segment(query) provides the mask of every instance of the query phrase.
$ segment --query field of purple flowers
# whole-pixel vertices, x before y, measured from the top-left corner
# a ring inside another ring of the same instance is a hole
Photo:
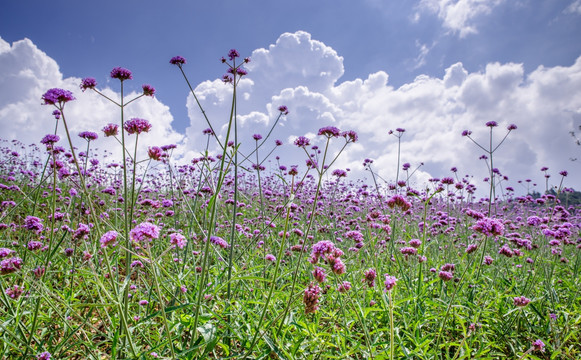
[[[123,99],[123,82],[133,79],[130,70],[115,67],[110,75],[121,82],[121,99],[108,99],[122,110],[119,123],[107,125],[100,133],[69,134],[65,108],[74,105],[74,94],[65,89],[48,89],[42,100],[56,120],[57,130],[30,146],[4,140],[0,149],[0,357],[8,359],[202,359],[206,358],[259,359],[577,359],[581,358],[581,208],[559,201],[563,180],[556,193],[537,198],[500,193],[501,176],[491,162],[500,144],[481,149],[488,153],[490,198],[475,200],[475,185],[452,170],[452,176],[433,180],[421,188],[412,188],[395,170],[393,184],[377,178],[370,159],[362,159],[372,179],[371,184],[349,179],[345,170],[334,169],[329,143],[341,149],[358,140],[356,133],[329,126],[319,129],[318,135],[326,139],[327,147],[318,149],[305,137],[297,138],[294,145],[305,150],[306,167],[280,165],[277,172],[265,171],[262,160],[250,161],[271,135],[254,135],[255,153],[241,154],[235,128],[236,82],[247,73],[237,51],[231,50],[226,59],[225,86],[234,86],[233,108],[225,140],[215,135],[210,118],[205,133],[219,151],[205,153],[187,163],[173,162],[173,144],[148,148],[148,159],[137,159],[137,148],[128,148],[126,138],[144,136],[154,125],[141,118],[124,119],[124,106],[142,97],[154,96],[154,87],[143,85],[143,94],[131,100]],[[116,156],[106,157],[93,150],[102,135],[120,140]],[[103,97],[94,78],[85,78],[80,88]],[[86,139],[86,150],[72,147],[71,135]],[[183,57],[170,59],[186,78]],[[491,138],[498,124],[489,122]],[[279,118],[290,110],[281,105]],[[405,130],[399,128],[393,134],[400,138]],[[506,135],[517,128],[511,124]]]

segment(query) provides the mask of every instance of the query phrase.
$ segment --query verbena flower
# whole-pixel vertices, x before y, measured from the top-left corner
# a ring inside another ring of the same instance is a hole
[[[170,64],[176,65],[180,66],[186,63],[186,59],[181,56],[175,56],[170,59]]]
[[[476,231],[481,233],[487,236],[498,236],[503,235],[504,231],[504,226],[501,221],[496,219],[490,218],[483,218],[479,220],[472,228]]]
[[[304,292],[303,301],[305,305],[305,314],[313,313],[317,311],[319,307],[318,305],[321,289],[318,285],[311,283]]]
[[[289,112],[287,106],[283,105],[282,105],[278,107],[278,111],[279,111],[284,115],[288,115]]]
[[[333,137],[338,137],[342,134],[341,133],[339,129],[333,126],[325,126],[327,127],[320,128],[318,132],[318,135],[326,136],[330,138]]]
[[[262,139],[262,136],[259,134],[254,134],[253,137],[253,139],[257,141]]]
[[[514,297],[513,300],[514,305],[519,307],[523,307],[529,304],[531,300],[529,299],[524,296],[519,296],[521,297]]]
[[[115,124],[109,123],[102,129],[106,137],[119,135],[118,134],[118,130],[119,126]]]
[[[385,288],[385,292],[391,291],[395,286],[397,281],[397,278],[388,274],[384,274],[385,278],[385,283],[384,281]]]
[[[182,234],[178,233],[173,233],[169,235],[170,241],[170,243],[179,248],[182,249],[187,245],[187,239]]]
[[[21,296],[24,291],[24,288],[23,288],[18,285],[13,285],[13,287],[11,289],[10,287],[5,290],[5,294],[12,299],[16,300]]]
[[[50,360],[51,356],[52,355],[48,352],[47,351],[43,352],[37,356],[37,360]]]
[[[67,102],[71,101],[75,99],[71,91],[66,90],[58,88],[52,88],[47,91],[42,97],[45,105],[62,105]]]
[[[229,244],[222,238],[217,236],[211,236],[210,238],[210,242],[224,249],[229,248]]]
[[[52,145],[60,140],[60,138],[58,135],[54,134],[48,134],[44,136],[40,142],[48,147],[52,147]]]
[[[228,56],[231,61],[240,56],[239,52],[235,49],[231,49],[228,54]]]
[[[320,283],[324,282],[326,278],[326,274],[324,269],[320,267],[315,267],[315,268],[312,272],[312,274],[315,280]]]
[[[349,291],[350,290],[352,286],[350,282],[346,281],[343,281],[343,283],[339,285],[337,291],[341,293],[345,293]]]
[[[15,272],[20,269],[23,263],[23,260],[19,257],[13,257],[2,260],[0,263],[0,275],[10,274],[11,273]]]
[[[375,286],[375,281],[377,274],[375,269],[369,269],[365,271],[364,272],[364,277],[362,281],[366,283],[369,288],[370,286],[370,288]]]
[[[537,351],[544,352],[545,344],[539,339],[538,339],[532,343],[532,346],[535,351]]]
[[[148,96],[149,96],[153,97],[155,93],[155,88],[150,85],[146,84],[144,84],[143,86],[142,84],[143,95]]]
[[[115,247],[117,245],[116,241],[117,241],[118,234],[116,231],[112,230],[113,231],[109,231],[102,236],[100,240],[101,246],[101,248],[111,247]]]
[[[307,138],[303,136],[299,136],[294,142],[295,145],[299,147],[303,147],[303,148],[310,145],[310,140]]]
[[[147,120],[139,118],[133,118],[131,119],[125,123],[124,128],[129,134],[140,134],[143,132],[149,132],[149,129],[150,131],[152,127],[151,125]]]
[[[159,147],[155,146],[148,148],[148,155],[150,159],[158,161],[162,159],[162,158],[166,156],[165,152]]]
[[[82,81],[80,87],[83,92],[88,89],[93,89],[95,88],[97,84],[96,79],[89,77],[82,79]]]
[[[87,131],[86,131],[79,133],[79,137],[80,137],[88,141],[94,140],[98,139],[98,135],[96,133]]]
[[[268,254],[265,256],[265,260],[270,262],[274,262],[276,261],[276,257],[272,254]]]
[[[149,222],[141,223],[130,231],[130,237],[133,242],[138,243],[145,243],[150,242],[154,239],[159,238],[160,230],[158,226]]]
[[[132,74],[130,70],[120,67],[116,67],[111,71],[110,76],[111,78],[118,79],[121,81],[128,80],[132,79]]]

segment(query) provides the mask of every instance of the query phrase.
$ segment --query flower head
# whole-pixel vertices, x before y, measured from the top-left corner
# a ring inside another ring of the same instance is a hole
[[[468,130],[464,130],[462,133],[462,136],[469,136],[473,133],[472,132]]]
[[[106,137],[119,135],[118,134],[118,125],[110,123],[109,122],[102,130]]]
[[[51,147],[52,145],[60,140],[60,138],[58,135],[54,134],[46,134],[40,142],[48,147]]]
[[[58,88],[49,89],[42,97],[43,102],[44,100],[44,105],[57,105],[57,104],[61,106],[65,103],[69,101],[75,100],[75,99],[71,91],[66,90]]]
[[[79,133],[79,137],[80,137],[88,141],[94,140],[98,139],[98,135],[96,133],[87,131],[86,131]]]
[[[176,246],[181,249],[183,249],[187,244],[187,239],[181,234],[177,233],[173,233],[169,235],[170,239],[170,243]]]
[[[341,136],[345,138],[348,142],[355,142],[358,140],[358,136],[356,132],[352,130],[348,130],[350,131],[345,131],[341,133]]]
[[[170,64],[176,65],[182,67],[180,66],[186,63],[186,59],[181,56],[174,56],[176,57],[172,57],[170,61]]]
[[[539,339],[538,339],[532,343],[532,346],[535,351],[545,352],[544,351],[545,344]]]
[[[117,245],[116,241],[117,241],[118,234],[116,231],[112,230],[113,231],[109,231],[102,236],[100,240],[101,246],[101,248],[105,248],[111,246],[111,247],[115,247]]]
[[[147,120],[139,118],[133,118],[131,119],[125,123],[124,128],[129,134],[138,134],[138,135],[143,132],[149,132],[152,126],[151,125]]]
[[[161,160],[166,154],[165,153],[160,147],[154,146],[148,148],[148,155],[150,159],[157,161]]]
[[[231,61],[240,56],[239,52],[235,49],[231,49],[228,54],[228,56]]]
[[[284,115],[288,115],[289,112],[287,106],[283,105],[282,105],[278,107],[278,110]]]
[[[295,145],[299,147],[303,147],[303,148],[310,145],[310,140],[307,138],[303,136],[299,136],[294,142]]]
[[[318,135],[321,135],[329,137],[329,138],[334,137],[339,137],[341,134],[340,130],[338,128],[331,126],[327,126],[320,129],[319,128]]]
[[[50,360],[51,356],[51,354],[50,353],[45,351],[37,356],[37,360]]]
[[[499,124],[495,121],[488,121],[490,122],[486,122],[486,126],[489,127],[497,127],[498,125]]]
[[[97,84],[96,79],[95,79],[91,77],[89,77],[82,79],[82,81],[80,87],[83,92],[88,89],[93,89],[95,88]]]
[[[132,79],[132,72],[127,69],[119,67],[116,67],[111,71],[110,76],[111,78],[118,79],[121,81],[128,80]]]
[[[253,139],[257,141],[262,139],[262,136],[259,134],[254,134],[253,137]]]
[[[511,124],[506,128],[510,131],[518,129],[516,128],[518,127],[514,124]]]
[[[138,243],[150,242],[154,239],[160,238],[159,237],[160,230],[159,227],[149,222],[142,222],[137,226],[130,231],[130,237],[133,242]]]
[[[146,84],[144,84],[143,86],[142,84],[143,95],[148,96],[149,96],[153,97],[155,93],[155,88],[150,85]]]
[[[305,314],[313,313],[317,311],[319,307],[317,306],[319,299],[321,290],[319,286],[311,283],[304,292],[303,301],[305,305]]]
[[[397,281],[397,278],[394,277],[387,274],[385,274],[385,283],[384,281],[385,288],[385,292],[391,291],[395,286]]]

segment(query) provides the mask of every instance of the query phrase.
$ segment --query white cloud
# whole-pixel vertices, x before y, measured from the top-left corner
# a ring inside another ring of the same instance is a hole
[[[72,77],[64,79],[57,63],[45,53],[40,50],[28,39],[15,42],[11,45],[0,38],[0,124],[3,138],[22,140],[25,144],[38,143],[47,133],[54,133],[55,121],[51,113],[56,108],[41,104],[41,97],[49,88],[62,88],[73,92],[76,100],[65,104],[65,116],[74,144],[84,150],[87,143],[76,135],[83,131],[97,132],[101,138],[93,145],[102,149],[116,149],[119,145],[111,138],[104,138],[100,130],[108,123],[119,121],[119,108],[94,92],[90,91],[82,92],[79,87],[81,79]],[[146,97],[136,101],[126,107],[126,119],[137,117],[149,120],[153,130],[140,136],[140,157],[144,157],[148,146],[179,143],[183,137],[172,129],[171,125],[173,118],[168,107],[157,100]],[[105,86],[101,91],[111,99],[119,99],[120,93]],[[58,126],[58,132],[61,138],[61,143],[66,143],[62,119]],[[132,93],[126,95],[127,100],[140,94]],[[134,136],[130,136],[128,144],[133,147]],[[161,138],[165,143],[159,144]]]
[[[418,6],[420,10],[424,10],[436,14],[442,21],[444,27],[454,33],[458,33],[461,38],[473,33],[477,33],[477,29],[474,23],[477,18],[481,16],[490,14],[494,8],[503,2],[503,0],[421,0]],[[416,23],[420,15],[416,13],[415,19]]]
[[[259,150],[262,157],[273,148],[275,138],[287,143],[275,153],[284,165],[298,164],[304,171],[305,155],[291,143],[298,135],[310,136],[314,144],[324,145],[322,137],[312,136],[320,127],[332,125],[344,130],[355,130],[359,135],[359,142],[348,147],[336,163],[337,167],[352,169],[352,176],[364,174],[362,162],[365,158],[375,159],[374,168],[385,180],[394,181],[397,161],[397,139],[387,133],[389,129],[405,128],[401,146],[401,160],[416,165],[425,163],[416,179],[418,183],[428,178],[449,176],[451,166],[457,167],[460,174],[473,174],[478,185],[485,187],[480,181],[486,176],[486,165],[477,158],[484,153],[460,133],[469,128],[477,141],[487,145],[489,129],[483,124],[494,119],[501,125],[494,130],[495,142],[504,136],[506,126],[513,123],[518,126],[495,155],[495,167],[510,178],[512,187],[518,187],[515,180],[534,179],[539,185],[544,183],[540,168],[547,165],[553,173],[552,181],[557,181],[559,171],[568,170],[570,174],[565,186],[579,186],[571,180],[581,178],[580,166],[569,161],[569,157],[579,157],[579,148],[568,133],[578,125],[581,112],[581,98],[577,96],[581,83],[581,57],[571,66],[540,67],[526,75],[522,64],[490,63],[480,72],[468,72],[461,63],[451,64],[440,77],[423,75],[398,88],[390,86],[388,73],[381,71],[371,74],[364,79],[340,82],[343,71],[343,60],[334,50],[303,32],[283,34],[270,48],[254,50],[248,65],[249,73],[238,87],[238,130],[243,153],[247,153],[256,145],[251,135],[258,133],[265,136],[276,120],[280,104],[289,106],[289,115],[280,119],[264,149]],[[10,46],[0,40],[0,99],[12,96],[0,106],[0,122],[4,139],[18,138],[28,143],[37,142],[55,126],[48,108],[40,105],[40,97],[47,88],[62,87],[75,91],[78,100],[67,105],[67,115],[74,132],[86,130],[98,131],[105,123],[118,118],[118,109],[94,93],[76,91],[80,79],[63,79],[56,63],[26,39]],[[207,137],[201,133],[208,126],[191,94],[186,101],[191,122],[184,137],[172,130],[170,109],[154,99],[141,99],[128,108],[129,115],[151,119],[155,133],[144,135],[140,144],[162,145],[158,141],[178,143],[186,161],[205,149]],[[218,79],[197,84],[196,93],[215,129],[221,137],[225,136],[233,88]],[[335,142],[330,151],[334,155],[342,144],[342,139]],[[119,96],[113,89],[103,89],[111,97]],[[109,146],[102,138],[98,146]]]
[[[574,13],[581,14],[581,0],[575,0],[566,8],[565,12],[568,13]]]

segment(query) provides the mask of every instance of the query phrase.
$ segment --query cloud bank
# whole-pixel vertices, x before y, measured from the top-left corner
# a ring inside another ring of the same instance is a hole
[[[279,121],[259,157],[263,156],[274,147],[275,138],[286,143],[275,152],[283,165],[296,164],[305,169],[305,155],[290,143],[297,135],[311,136],[315,144],[323,146],[322,139],[313,136],[319,128],[330,125],[346,130],[356,130],[360,141],[349,146],[336,163],[337,168],[351,168],[351,176],[366,176],[362,163],[366,157],[374,160],[374,169],[389,182],[395,179],[398,146],[396,138],[388,134],[389,129],[406,128],[401,144],[401,161],[423,166],[414,179],[418,184],[430,177],[451,176],[450,167],[457,167],[461,175],[472,174],[476,185],[483,186],[482,179],[487,176],[486,164],[478,159],[484,152],[460,134],[464,129],[472,130],[474,139],[487,147],[490,130],[484,125],[488,120],[500,123],[493,133],[496,144],[502,139],[509,124],[516,124],[519,128],[512,132],[495,154],[495,166],[511,180],[507,184],[519,191],[518,180],[533,179],[543,192],[544,177],[539,168],[547,165],[553,175],[550,182],[558,183],[558,171],[569,170],[565,185],[578,188],[581,175],[579,161],[571,162],[570,158],[581,157],[580,150],[569,133],[581,124],[581,98],[577,95],[581,86],[581,57],[569,66],[540,67],[525,75],[523,64],[507,63],[489,63],[478,72],[470,72],[460,63],[452,64],[439,76],[422,75],[396,89],[390,85],[388,72],[380,71],[352,81],[339,81],[344,73],[343,58],[332,49],[305,32],[284,33],[270,47],[255,50],[247,67],[249,72],[238,88],[238,130],[243,152],[249,153],[254,145],[253,134],[266,135],[276,119],[279,105],[287,105],[291,113]],[[0,124],[3,138],[19,139],[27,143],[38,142],[44,134],[54,131],[54,121],[50,114],[52,110],[40,105],[40,97],[49,88],[62,87],[73,91],[78,100],[67,105],[67,118],[74,132],[100,130],[104,124],[118,120],[118,109],[97,94],[78,90],[79,79],[62,77],[57,64],[26,38],[11,45],[0,40]],[[129,115],[149,119],[153,125],[152,132],[139,139],[141,145],[178,144],[179,154],[187,162],[205,149],[206,137],[201,131],[208,127],[193,98],[190,94],[185,101],[191,122],[184,135],[173,130],[171,111],[156,99],[141,99],[128,108]],[[232,87],[219,80],[208,80],[197,85],[195,91],[216,131],[224,138],[231,102]],[[104,92],[111,97],[119,96],[117,89],[105,88]],[[107,140],[99,138],[97,146],[108,147]],[[272,169],[277,166],[273,159],[263,164]],[[337,152],[342,139],[331,150]]]

